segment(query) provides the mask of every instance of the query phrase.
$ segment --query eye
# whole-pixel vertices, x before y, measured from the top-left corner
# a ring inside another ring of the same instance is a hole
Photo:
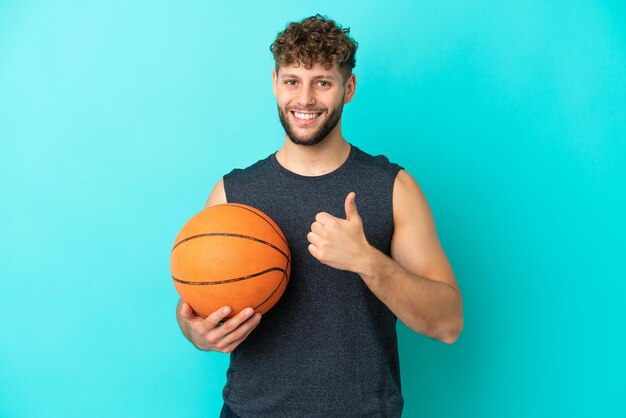
[[[331,86],[331,83],[327,81],[323,80],[318,80],[318,85],[321,87],[327,87]]]
[[[288,86],[292,86],[296,85],[297,81],[292,79],[289,79],[284,81],[284,84]]]

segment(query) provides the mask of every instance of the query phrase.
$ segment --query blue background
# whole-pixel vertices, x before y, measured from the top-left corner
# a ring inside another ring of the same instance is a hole
[[[344,134],[349,141],[371,153],[382,153],[405,167],[418,180],[430,201],[442,243],[453,265],[465,299],[465,329],[456,344],[449,346],[413,333],[398,324],[406,417],[549,417],[626,416],[623,379],[626,371],[623,303],[626,238],[626,7],[622,1],[425,1],[365,2],[321,1],[304,6],[294,2],[132,1],[0,1],[0,216],[2,220],[0,296],[0,417],[188,417],[217,416],[228,358],[223,354],[198,352],[180,334],[174,313],[177,296],[169,276],[169,253],[176,234],[185,221],[202,208],[214,182],[234,167],[245,167],[279,148],[284,140],[271,90],[272,59],[268,46],[287,22],[321,12],[349,27],[358,42],[356,98],[344,111]]]

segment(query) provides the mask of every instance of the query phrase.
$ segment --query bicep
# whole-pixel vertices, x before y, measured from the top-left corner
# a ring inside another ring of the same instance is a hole
[[[391,255],[394,260],[411,272],[421,277],[443,282],[458,290],[458,287],[452,268],[438,238],[432,214],[425,196],[416,181],[406,171],[402,170],[398,173],[394,184],[393,195],[394,232],[391,244]]]
[[[214,187],[209,196],[206,203],[205,208],[206,208],[220,204],[228,203],[227,202],[226,196],[225,192],[223,179],[220,179]]]

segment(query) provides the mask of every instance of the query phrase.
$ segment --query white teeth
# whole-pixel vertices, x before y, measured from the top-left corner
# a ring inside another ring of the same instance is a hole
[[[296,117],[300,119],[308,120],[311,119],[315,118],[320,115],[316,113],[307,113],[293,112]]]

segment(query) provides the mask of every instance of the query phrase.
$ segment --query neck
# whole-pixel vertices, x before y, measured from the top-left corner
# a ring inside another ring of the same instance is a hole
[[[299,145],[295,144],[286,136],[284,145],[277,151],[276,156],[277,160],[284,168],[297,174],[305,176],[318,176],[326,174],[335,170],[341,166],[348,158],[350,151],[350,145],[343,137],[339,131],[338,135],[330,135],[324,141],[312,146]]]

